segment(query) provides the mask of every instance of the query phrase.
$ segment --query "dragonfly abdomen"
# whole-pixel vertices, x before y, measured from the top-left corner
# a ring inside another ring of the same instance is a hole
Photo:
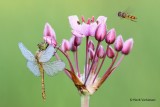
[[[45,90],[44,76],[44,71],[42,62],[39,62],[38,53],[35,58],[36,58],[39,69],[41,76],[41,81],[42,93],[42,97],[45,102],[46,97]]]

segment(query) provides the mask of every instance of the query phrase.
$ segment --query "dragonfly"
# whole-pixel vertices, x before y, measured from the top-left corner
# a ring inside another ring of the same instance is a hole
[[[55,54],[55,48],[53,46],[49,45],[48,46],[46,45],[44,46],[47,46],[45,50],[44,48],[42,49],[40,48],[36,53],[35,55],[32,54],[23,44],[23,43],[19,42],[21,43],[18,43],[19,48],[22,54],[25,58],[27,61],[27,66],[32,73],[36,76],[41,76],[41,81],[42,93],[42,97],[45,102],[46,96],[45,92],[44,75],[44,71],[50,76],[54,76],[56,74],[60,71],[61,71],[65,68],[65,64],[64,62],[60,60],[50,62],[52,61],[50,61],[51,57]]]

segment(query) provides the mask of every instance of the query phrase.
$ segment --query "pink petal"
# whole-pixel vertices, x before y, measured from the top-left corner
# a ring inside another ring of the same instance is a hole
[[[129,52],[132,50],[133,44],[133,39],[131,37],[130,39],[126,40],[123,45],[122,52],[122,53],[126,55],[130,53]]]
[[[115,50],[119,52],[120,51],[122,50],[123,46],[123,39],[121,35],[119,35],[116,39],[114,44]]]
[[[106,23],[107,17],[103,16],[100,16],[97,18],[98,24],[101,23]]]
[[[70,50],[70,45],[68,40],[64,39],[63,39],[61,47],[62,51],[65,52]]]
[[[74,41],[74,45],[77,46],[79,46],[80,45],[82,41],[82,37],[75,37]]]
[[[89,51],[89,58],[92,60],[93,59],[95,54],[94,49],[93,51],[90,47],[88,51]]]
[[[114,28],[110,30],[107,35],[105,39],[106,41],[106,43],[110,44],[114,43],[116,37],[116,33]]]
[[[75,36],[73,36],[71,37],[69,42],[71,51],[73,51],[73,52],[77,50],[76,46],[74,44]]]
[[[91,48],[93,51],[95,49],[94,44],[92,40],[89,40],[88,44],[88,48]]]
[[[57,44],[56,40],[54,38],[45,36],[43,37],[44,41],[45,41],[49,44],[55,47]]]
[[[72,29],[78,32],[80,32],[81,26],[78,22],[79,22],[78,16],[74,15],[72,16],[70,16],[68,17],[69,21],[70,24]]]
[[[90,27],[89,24],[83,23],[82,24],[80,32],[85,36],[90,36],[89,31],[90,30],[89,27]]]
[[[102,58],[104,57],[105,53],[104,49],[102,45],[100,45],[97,53],[97,57]]]
[[[84,37],[84,35],[74,30],[72,30],[72,34],[76,37]]]
[[[115,53],[112,47],[110,45],[107,49],[107,53],[106,53],[109,58],[113,58],[115,55]]]
[[[54,30],[49,23],[46,23],[44,29],[44,36],[48,36],[53,37],[56,39],[56,35]]]
[[[89,32],[90,36],[95,36],[95,33],[98,26],[96,22],[92,23],[91,23],[89,27]]]
[[[100,23],[96,31],[95,37],[97,41],[103,41],[105,39],[106,33],[106,24],[105,23],[101,23],[101,25]]]

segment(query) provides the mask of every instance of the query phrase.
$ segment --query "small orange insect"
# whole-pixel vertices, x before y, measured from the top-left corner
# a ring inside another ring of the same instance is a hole
[[[136,22],[137,17],[129,14],[126,12],[119,11],[118,13],[118,17],[119,17],[131,20],[132,21]]]

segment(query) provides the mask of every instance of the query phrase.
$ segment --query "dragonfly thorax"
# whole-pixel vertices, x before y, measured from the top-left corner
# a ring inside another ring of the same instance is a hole
[[[38,50],[35,55],[35,58],[37,62],[41,62],[39,60],[42,55],[44,51],[42,50]]]

